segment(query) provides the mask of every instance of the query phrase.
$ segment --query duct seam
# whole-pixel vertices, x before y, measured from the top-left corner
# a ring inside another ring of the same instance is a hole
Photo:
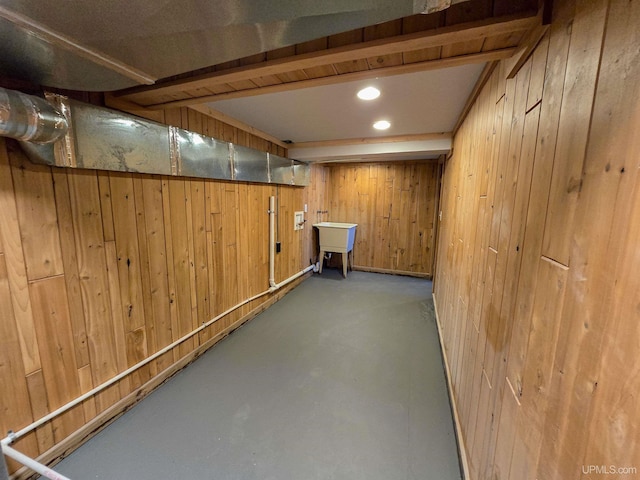
[[[267,172],[268,182],[271,183],[272,183],[272,175],[271,168],[270,153],[268,152],[266,153],[267,159]]]
[[[171,176],[179,176],[182,170],[181,165],[179,145],[177,132],[176,127],[170,126],[169,129],[170,160],[171,164]]]
[[[26,130],[20,139],[24,141],[28,141],[35,137],[37,133],[38,129],[39,121],[41,113],[36,107],[34,102],[29,99],[31,98],[24,96],[20,96],[18,97],[26,113]]]
[[[233,143],[229,143],[229,158],[230,164],[231,180],[235,180],[236,179],[236,175],[235,156],[235,150],[234,145]]]
[[[47,92],[45,97],[61,114],[66,120],[67,126],[67,131],[61,141],[54,143],[55,157],[62,159],[63,167],[77,168],[77,160],[75,148],[75,142],[73,124],[71,112],[71,108],[68,97]]]

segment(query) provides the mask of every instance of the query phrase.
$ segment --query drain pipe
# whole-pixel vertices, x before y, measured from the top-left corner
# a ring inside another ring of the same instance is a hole
[[[68,127],[67,119],[50,104],[45,99],[0,87],[0,135],[23,141],[45,144],[52,143],[60,139],[67,133]]]
[[[25,455],[9,446],[8,443],[4,443],[6,439],[1,441],[1,450],[3,454],[13,459],[39,474],[51,480],[71,480],[67,477],[60,474],[40,463]],[[0,462],[4,465],[4,460],[0,458]],[[9,478],[8,476],[0,478]]]
[[[0,442],[0,480],[9,480],[8,472],[4,458],[2,445]]]
[[[275,197],[270,195],[269,200],[269,211],[268,209],[269,217],[269,282],[270,290],[277,288],[275,281],[275,213],[276,215],[275,206]]]
[[[310,265],[304,269],[283,281],[279,283],[275,283],[275,217],[276,213],[275,208],[275,197],[270,195],[269,202],[269,268],[269,291],[273,292],[285,285],[314,269],[314,264]]]

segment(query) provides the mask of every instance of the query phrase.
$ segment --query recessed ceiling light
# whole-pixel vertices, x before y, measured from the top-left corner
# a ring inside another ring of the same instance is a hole
[[[374,128],[378,130],[384,130],[388,129],[391,125],[390,122],[389,122],[385,120],[382,120],[375,122],[373,125]]]
[[[372,100],[377,98],[380,96],[380,92],[377,88],[373,87],[366,87],[358,92],[357,94],[358,98],[359,98],[363,100]]]

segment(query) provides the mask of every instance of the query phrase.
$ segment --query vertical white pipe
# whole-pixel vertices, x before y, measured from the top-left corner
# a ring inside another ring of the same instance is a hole
[[[275,212],[275,197],[270,195],[269,202],[269,284],[271,288],[276,288],[275,277]]]
[[[5,461],[3,451],[2,444],[0,441],[0,480],[9,480],[9,477]]]

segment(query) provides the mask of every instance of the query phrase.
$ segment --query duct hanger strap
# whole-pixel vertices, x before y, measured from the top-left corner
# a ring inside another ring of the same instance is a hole
[[[44,99],[8,89],[0,88],[0,136],[12,137],[18,140],[44,144],[52,143],[60,139],[67,133],[68,127],[66,118]]]

